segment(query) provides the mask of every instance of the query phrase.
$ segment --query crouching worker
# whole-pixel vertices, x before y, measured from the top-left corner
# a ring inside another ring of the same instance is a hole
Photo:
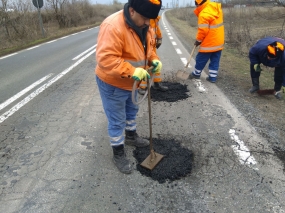
[[[124,5],[124,9],[113,14],[106,18],[101,24],[98,38],[96,54],[97,65],[95,70],[97,83],[101,98],[103,107],[108,121],[108,134],[110,138],[110,144],[113,150],[113,161],[120,172],[128,174],[132,172],[132,168],[129,160],[127,159],[125,151],[125,144],[133,145],[137,147],[144,147],[149,145],[149,141],[138,136],[137,132],[136,117],[138,110],[138,106],[133,104],[132,99],[132,88],[135,80],[139,81],[150,77],[149,73],[145,70],[150,66],[154,66],[153,73],[159,73],[162,66],[153,48],[154,36],[153,31],[149,29],[150,18],[157,18],[162,3],[158,0],[130,0]]]
[[[253,86],[248,92],[253,93],[260,89],[259,80],[260,75],[262,70],[260,64],[270,67],[275,67],[274,72],[274,83],[275,81],[274,90],[275,90],[274,94],[277,99],[282,99],[281,92],[281,88],[284,93],[285,83],[285,57],[284,48],[285,42],[283,39],[275,37],[265,37],[265,38],[258,40],[256,44],[251,47],[249,52],[250,66],[250,70],[251,78]]]

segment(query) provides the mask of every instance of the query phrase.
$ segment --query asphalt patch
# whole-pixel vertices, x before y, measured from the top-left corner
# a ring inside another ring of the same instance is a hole
[[[162,82],[162,85],[168,87],[168,90],[163,92],[164,91],[156,90],[151,87],[151,99],[154,101],[177,102],[176,101],[187,99],[190,95],[188,94],[189,90],[188,91],[187,85],[183,85],[180,83],[166,82]]]
[[[193,155],[192,151],[185,148],[181,146],[178,142],[173,139],[159,139],[153,138],[153,147],[155,152],[164,155],[162,159],[156,166],[153,170],[146,169],[140,165],[148,156],[150,154],[150,150],[149,146],[141,148],[135,147],[137,148],[133,151],[133,155],[137,161],[136,169],[143,175],[152,178],[160,183],[164,183],[167,181],[171,182],[182,178],[190,174],[192,169]]]

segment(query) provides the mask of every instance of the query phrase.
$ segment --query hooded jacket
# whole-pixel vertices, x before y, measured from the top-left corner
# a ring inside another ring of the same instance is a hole
[[[250,63],[254,65],[255,64],[264,64],[265,66],[272,67],[278,67],[282,66],[285,67],[285,51],[283,51],[283,53],[282,57],[281,57],[274,59],[269,60],[267,57],[267,46],[272,43],[276,41],[277,41],[281,43],[285,46],[285,42],[283,39],[275,37],[266,37],[259,40],[251,47],[249,51],[249,55]]]
[[[201,42],[199,52],[215,52],[223,49],[224,43],[224,31],[223,14],[222,10],[221,5],[220,3],[213,2],[209,2],[209,0],[208,0],[200,6],[197,7],[194,11],[194,12],[198,18],[198,29],[197,33],[196,38],[197,41]]]
[[[130,19],[127,20],[124,10],[127,15],[129,6],[127,2],[124,9],[113,14],[106,18],[100,26],[98,37],[96,52],[96,57],[97,65],[95,69],[96,75],[103,81],[111,85],[122,89],[131,91],[133,86],[134,81],[132,78],[135,68],[140,67],[147,69],[153,59],[159,59],[153,49],[155,41],[153,30],[151,28],[146,31],[144,35],[140,34],[135,27],[131,27]]]

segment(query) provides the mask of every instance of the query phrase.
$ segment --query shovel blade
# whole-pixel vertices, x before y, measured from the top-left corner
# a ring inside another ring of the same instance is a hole
[[[176,77],[183,80],[187,80],[190,74],[190,73],[185,72],[187,71],[178,70],[176,74]]]
[[[256,92],[260,95],[273,95],[274,93],[274,89],[265,89],[263,90],[259,90]]]
[[[154,155],[150,154],[140,165],[145,168],[151,170],[153,170],[157,164],[161,161],[164,156],[158,153],[155,153],[154,151]]]

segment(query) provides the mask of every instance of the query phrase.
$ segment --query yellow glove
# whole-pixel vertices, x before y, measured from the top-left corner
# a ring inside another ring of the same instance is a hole
[[[142,81],[140,80],[144,79],[146,80],[146,76],[149,80],[150,78],[150,76],[148,72],[144,69],[139,67],[140,68],[136,68],[133,74],[132,78],[136,80],[137,81]]]
[[[260,66],[260,64],[255,64],[254,67],[255,72],[261,72],[262,70]]]
[[[285,86],[282,86],[281,89],[282,92],[285,93]]]
[[[160,73],[162,68],[162,63],[158,60],[154,60],[153,59],[152,64],[154,68],[152,69],[152,73]]]

